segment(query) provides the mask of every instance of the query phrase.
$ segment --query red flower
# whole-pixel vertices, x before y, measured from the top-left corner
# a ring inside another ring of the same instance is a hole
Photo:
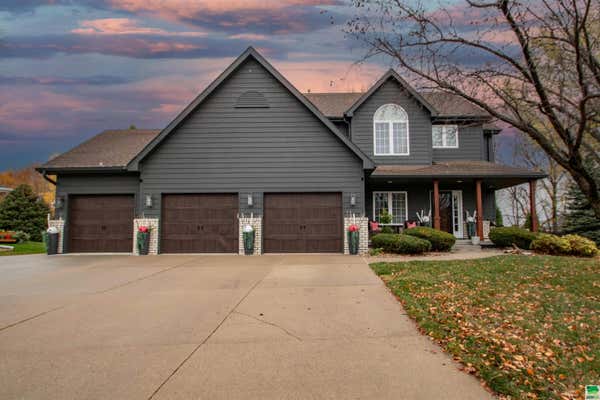
[[[149,232],[149,228],[146,226],[140,226],[138,229],[139,232],[144,233],[145,233]]]
[[[359,231],[359,226],[355,224],[353,224],[349,226],[348,231],[350,232],[354,232]]]

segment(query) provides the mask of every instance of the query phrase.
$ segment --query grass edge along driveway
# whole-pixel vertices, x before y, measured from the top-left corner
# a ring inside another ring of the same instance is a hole
[[[13,244],[7,244],[15,248],[11,251],[0,251],[0,256],[26,255],[29,254],[39,254],[46,253],[45,246],[43,242],[23,242],[25,243]]]
[[[407,312],[417,323],[421,331],[434,339],[463,366],[464,370],[477,376],[502,398],[529,399],[584,399],[585,384],[600,384],[600,278],[600,260],[568,257],[536,256],[510,256],[506,255],[474,260],[440,261],[416,261],[396,263],[375,263],[370,266],[382,279],[404,306]]]

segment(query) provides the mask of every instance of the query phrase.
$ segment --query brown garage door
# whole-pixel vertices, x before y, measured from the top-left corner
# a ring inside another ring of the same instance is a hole
[[[340,193],[273,193],[264,195],[264,248],[266,252],[343,252],[343,234],[342,197]]]
[[[79,195],[77,196],[69,196],[68,227],[68,252],[132,252],[133,241],[134,195]]]
[[[234,194],[169,194],[162,197],[162,214],[161,253],[238,253],[238,196]]]

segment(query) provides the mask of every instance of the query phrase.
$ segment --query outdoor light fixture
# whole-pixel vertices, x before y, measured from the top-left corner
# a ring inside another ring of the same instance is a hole
[[[351,206],[355,206],[356,204],[356,194],[352,193],[350,199],[350,204]]]
[[[252,207],[253,205],[253,198],[252,194],[248,194],[247,199],[247,203],[249,207]]]
[[[151,195],[146,195],[145,198],[145,205],[147,208],[151,208],[153,204],[152,197]]]
[[[59,209],[63,207],[63,200],[62,196],[57,196],[55,200],[54,205],[56,209]]]

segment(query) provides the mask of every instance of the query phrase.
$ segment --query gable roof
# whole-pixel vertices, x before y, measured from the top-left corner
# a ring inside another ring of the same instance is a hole
[[[68,151],[48,161],[37,169],[43,171],[78,169],[125,169],[128,163],[153,139],[160,133],[160,130],[130,129],[125,130],[107,130],[91,138]]]
[[[265,59],[252,47],[248,47],[248,49],[243,53],[226,69],[203,91],[170,123],[135,156],[128,165],[128,170],[137,170],[139,166],[139,162],[151,152],[155,148],[174,130],[216,89],[241,65],[249,58],[253,58],[263,67],[326,126],[335,136],[363,161],[363,166],[366,170],[374,168],[374,164],[372,160],[361,151],[358,147],[339,131],[331,121],[326,117],[304,96]]]
[[[385,83],[390,79],[394,79],[402,86],[427,109],[428,109],[433,116],[437,116],[437,110],[420,94],[394,70],[393,69],[389,69],[368,91],[362,94],[362,96],[358,98],[350,108],[346,110],[345,115],[352,116],[355,110],[361,105],[376,91]]]

